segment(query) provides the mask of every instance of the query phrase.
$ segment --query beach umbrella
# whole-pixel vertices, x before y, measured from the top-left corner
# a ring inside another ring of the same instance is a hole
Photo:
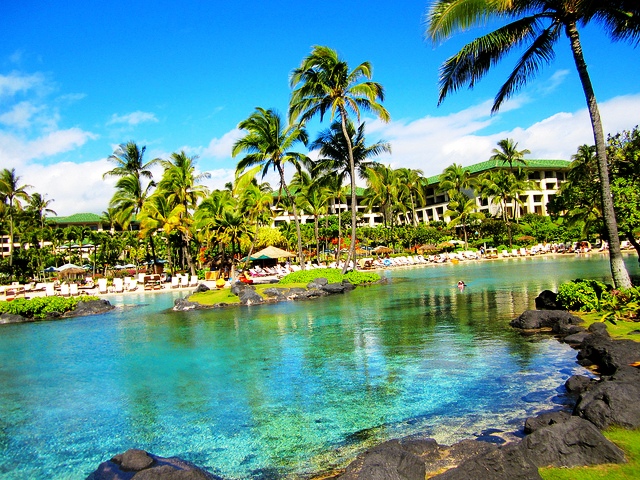
[[[287,251],[281,249],[273,246],[269,246],[252,255],[249,259],[260,259],[260,257],[266,257],[266,259],[271,259],[286,258],[295,257],[296,255]]]
[[[81,267],[70,263],[69,263],[62,266],[57,269],[61,277],[62,276],[68,276],[86,273],[85,272],[84,268]]]
[[[377,254],[382,254],[391,253],[392,251],[392,249],[388,247],[384,246],[379,246],[375,248],[374,247],[373,252]]]

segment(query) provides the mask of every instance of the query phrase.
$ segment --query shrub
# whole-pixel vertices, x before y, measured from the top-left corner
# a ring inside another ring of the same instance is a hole
[[[356,285],[360,285],[366,283],[371,283],[379,280],[380,276],[376,273],[355,271],[349,272],[345,275],[342,275],[340,269],[324,269],[302,270],[288,274],[280,280],[280,284],[299,283],[309,283],[317,278],[326,278],[329,283],[337,283],[341,282],[345,279]]]
[[[609,292],[611,287],[601,282],[594,280],[588,280],[578,279],[559,286],[557,300],[566,308],[573,311],[601,311],[601,301],[606,301],[611,295]]]
[[[30,299],[19,298],[9,302],[0,302],[0,314],[5,313],[20,315],[27,318],[44,318],[48,315],[56,312],[61,314],[75,309],[77,305],[81,301],[98,300],[98,297],[94,296],[70,297],[37,297]]]
[[[612,290],[609,295],[602,299],[601,306],[601,310],[604,314],[601,321],[609,320],[612,324],[620,320],[640,321],[640,287],[633,287],[629,289]]]

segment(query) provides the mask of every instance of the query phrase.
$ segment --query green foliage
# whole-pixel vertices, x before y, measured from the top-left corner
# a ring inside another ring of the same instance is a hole
[[[61,297],[56,296],[52,297],[37,297],[30,299],[19,298],[9,302],[0,302],[0,313],[6,313],[18,315],[28,318],[44,318],[49,315],[56,312],[61,314],[75,309],[80,301],[98,300],[98,297],[93,296],[71,297]]]
[[[594,280],[588,280],[578,279],[559,286],[557,299],[562,305],[569,310],[586,312],[593,311],[600,311],[602,307],[602,302],[608,301],[611,296],[611,287],[601,282]]]
[[[345,279],[355,285],[359,285],[368,283],[372,283],[380,279],[380,275],[370,272],[351,271],[342,276],[340,269],[315,269],[293,272],[287,275],[280,280],[280,284],[302,283],[303,284],[309,283],[317,278],[326,278],[329,283],[337,283],[341,282]]]
[[[611,293],[601,300],[601,310],[604,314],[601,320],[603,321],[607,320],[615,324],[616,321],[625,320],[640,321],[640,287],[635,287],[628,289],[612,290]]]

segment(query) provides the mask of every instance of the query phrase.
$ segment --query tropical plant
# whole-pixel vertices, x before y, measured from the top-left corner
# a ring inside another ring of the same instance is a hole
[[[444,214],[445,217],[450,217],[449,226],[454,227],[461,226],[463,230],[465,246],[465,250],[468,249],[467,227],[474,222],[484,219],[484,215],[476,210],[477,206],[475,199],[470,199],[463,194],[457,194],[449,203],[447,209]]]
[[[345,263],[343,273],[348,268],[349,260],[355,260],[357,212],[356,169],[352,143],[348,130],[349,111],[355,115],[359,123],[361,111],[371,111],[385,123],[390,119],[390,115],[380,102],[384,100],[384,91],[381,84],[371,81],[372,69],[369,62],[363,62],[354,69],[350,71],[347,63],[339,58],[336,51],[326,46],[314,46],[311,54],[304,58],[299,67],[292,72],[290,84],[293,89],[289,110],[290,119],[294,121],[299,117],[303,123],[319,114],[321,122],[328,111],[332,120],[338,115],[347,147],[351,185],[351,207],[352,211],[351,224],[351,243],[349,257]]]
[[[0,202],[6,205],[9,225],[9,266],[13,266],[14,238],[15,217],[16,211],[22,210],[22,201],[29,202],[30,196],[26,190],[32,187],[29,185],[19,185],[21,176],[16,175],[15,168],[9,169],[4,168],[0,173]]]
[[[411,211],[411,220],[414,227],[418,226],[418,216],[416,212],[416,206],[422,206],[425,200],[424,189],[424,174],[422,170],[405,168],[399,168],[397,171],[399,181],[402,186],[401,192],[401,202],[403,197],[408,197]]]
[[[278,173],[279,181],[279,198],[283,189],[291,204],[296,229],[298,248],[298,258],[301,266],[304,270],[304,258],[299,220],[296,207],[286,182],[284,171],[284,167],[288,162],[296,166],[306,157],[301,153],[290,150],[298,143],[307,144],[308,140],[307,132],[301,124],[293,123],[285,125],[277,112],[271,109],[267,110],[259,107],[246,119],[239,123],[238,128],[247,132],[244,136],[235,142],[232,149],[232,156],[236,157],[243,152],[247,154],[238,162],[236,169],[237,174],[242,173],[245,169],[261,165],[263,178],[271,168]]]
[[[524,156],[531,153],[527,148],[520,151],[517,150],[518,143],[513,141],[514,140],[508,138],[500,140],[497,144],[499,148],[492,150],[492,155],[489,160],[496,160],[501,162],[505,165],[508,165],[510,170],[513,170],[514,163],[519,165],[526,166],[527,164]]]
[[[471,174],[468,168],[462,166],[455,163],[445,168],[439,178],[438,191],[449,193],[448,194],[450,198],[466,189],[473,188],[475,185],[475,179],[471,177]]]
[[[54,200],[52,199],[47,200],[46,196],[36,192],[37,193],[32,194],[29,203],[28,210],[35,216],[34,220],[38,223],[40,236],[39,234],[38,242],[36,242],[38,254],[38,262],[37,267],[38,277],[42,272],[43,267],[42,260],[42,249],[44,246],[45,228],[46,218],[47,214],[58,215],[55,211],[49,208]]]
[[[632,285],[621,254],[618,232],[608,178],[608,166],[605,139],[596,98],[583,53],[578,27],[596,21],[603,24],[607,33],[615,40],[626,40],[637,44],[640,40],[640,3],[622,0],[583,1],[566,0],[436,0],[427,15],[427,34],[434,42],[444,40],[458,31],[492,20],[514,20],[470,42],[443,64],[440,73],[440,89],[439,104],[451,92],[465,85],[473,86],[490,68],[516,48],[524,47],[524,53],[494,99],[493,112],[497,111],[503,102],[529,82],[545,63],[549,63],[554,57],[554,46],[563,34],[568,38],[575,63],[586,99],[596,146],[604,220],[610,244],[610,268],[615,285],[620,288],[628,288]]]

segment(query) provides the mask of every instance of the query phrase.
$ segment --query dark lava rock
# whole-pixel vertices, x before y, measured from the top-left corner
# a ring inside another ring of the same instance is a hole
[[[589,327],[587,331],[590,333],[604,336],[609,337],[608,329],[606,324],[602,322],[593,322]]]
[[[517,444],[510,444],[503,447],[497,448],[483,455],[478,455],[461,463],[457,467],[430,478],[441,480],[503,480],[508,479],[531,480],[540,480],[542,477],[538,474],[538,469],[524,454]]]
[[[271,287],[263,290],[263,294],[268,298],[273,298],[278,301],[282,301],[287,300],[289,289],[287,288]]]
[[[557,293],[549,290],[543,290],[535,300],[535,305],[537,310],[564,310],[564,308],[557,300]]]
[[[345,292],[345,286],[341,283],[330,283],[328,284],[323,286],[320,288],[329,294],[340,294]]]
[[[115,308],[108,300],[102,299],[97,299],[99,300],[81,301],[79,302],[74,310],[69,312],[65,313],[65,317],[85,316],[99,314],[107,312]]]
[[[174,305],[173,310],[176,311],[188,311],[198,309],[202,309],[206,307],[198,303],[188,301],[186,298],[179,298],[174,301]]]
[[[578,317],[573,315],[566,311],[538,310],[527,310],[518,317],[510,322],[510,325],[515,328],[530,330],[535,329],[550,328],[557,332],[560,329],[560,325],[578,325],[584,322]]]
[[[575,409],[575,413],[596,425],[599,429],[604,429],[612,425],[616,425],[632,429],[640,427],[640,382],[636,380],[607,380],[599,382],[581,395]]]
[[[523,439],[519,446],[526,457],[538,467],[550,466],[561,467],[568,467],[594,465],[606,463],[625,463],[624,452],[605,438],[602,434],[592,423],[577,417],[571,417],[567,421],[539,429]]]
[[[584,341],[590,334],[586,332],[580,332],[582,333],[577,333],[568,335],[563,338],[562,341],[568,344],[573,345],[581,345]]]
[[[328,284],[328,280],[326,278],[320,277],[322,278],[317,278],[310,282],[307,286],[308,289],[318,289],[322,287],[323,286]]]
[[[355,287],[350,281],[345,279],[342,282],[343,287],[344,285],[345,291],[351,291],[355,289]]]
[[[190,463],[175,457],[169,458],[159,457],[137,449],[131,449],[122,454],[117,455],[108,461],[101,463],[97,469],[88,476],[86,480],[222,480],[221,478],[211,474]]]
[[[598,366],[601,374],[612,374],[622,367],[640,361],[640,343],[630,340],[612,340],[606,331],[606,325],[599,323],[595,323],[590,326],[590,330],[595,325],[599,325],[597,332],[585,338],[581,345],[581,349],[578,355],[578,363],[583,365],[592,363]]]
[[[0,316],[0,324],[7,324],[22,323],[35,321],[33,320],[19,315],[7,313],[2,313]]]
[[[240,293],[246,290],[248,290],[255,291],[255,287],[252,285],[247,284],[240,282],[235,282],[231,287],[231,293],[237,296],[240,296]]]
[[[574,395],[578,395],[584,392],[591,386],[596,383],[596,381],[588,377],[581,375],[572,375],[565,383],[565,387],[568,392]]]
[[[254,289],[246,288],[242,290],[238,293],[239,300],[241,305],[246,305],[246,306],[250,305],[259,304],[263,303],[263,299]]]
[[[535,417],[530,417],[526,419],[524,427],[524,434],[530,434],[542,428],[567,421],[572,416],[568,412],[562,411],[556,411],[554,412],[549,412],[541,414]]]
[[[200,283],[196,288],[194,291],[196,293],[201,293],[209,291],[210,289],[208,286],[203,283]]]

